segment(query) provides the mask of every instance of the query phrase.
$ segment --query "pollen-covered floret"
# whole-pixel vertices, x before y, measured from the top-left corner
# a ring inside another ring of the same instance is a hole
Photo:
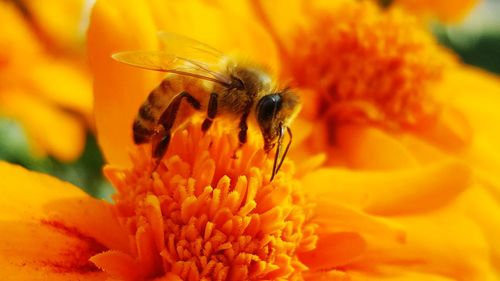
[[[293,179],[293,164],[287,161],[274,180],[269,182],[272,162],[263,151],[260,138],[253,138],[234,155],[238,144],[237,137],[221,120],[214,124],[214,128],[204,136],[200,129],[201,123],[196,120],[174,133],[170,149],[157,170],[152,173],[153,165],[147,147],[141,147],[133,153],[134,167],[130,170],[107,168],[105,173],[119,191],[115,196],[117,214],[129,233],[133,253],[119,253],[112,251],[95,256],[92,260],[102,269],[115,278],[134,276],[139,279],[163,276],[181,278],[168,280],[301,280],[301,272],[308,268],[299,261],[297,254],[314,249],[316,244],[315,225],[310,223],[311,209],[300,189],[299,183]]]

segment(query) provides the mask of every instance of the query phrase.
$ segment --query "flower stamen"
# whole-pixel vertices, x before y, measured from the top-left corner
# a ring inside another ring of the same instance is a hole
[[[382,11],[374,4],[368,1],[360,2],[345,1],[328,14],[315,10],[315,20],[307,30],[299,31],[295,36],[293,47],[294,60],[289,69],[298,87],[306,89],[314,89],[318,96],[317,109],[309,111],[318,114],[312,118],[326,118],[329,123],[348,122],[368,122],[390,127],[412,126],[422,118],[436,113],[439,107],[430,93],[431,86],[442,79],[443,69],[453,60],[435,44],[432,37],[421,28],[417,20],[396,9]]]
[[[284,163],[281,172],[269,183],[269,174],[272,168],[272,162],[263,151],[258,134],[254,134],[249,143],[242,147],[237,159],[230,158],[238,145],[237,137],[223,126],[216,125],[204,136],[200,129],[201,124],[197,119],[174,133],[169,151],[151,177],[152,164],[149,149],[141,146],[131,155],[135,166],[129,170],[106,167],[105,173],[117,188],[118,192],[114,197],[118,216],[130,234],[132,249],[130,254],[142,269],[137,275],[144,279],[173,274],[184,280],[246,280],[260,279],[275,280],[284,278],[288,280],[300,279],[301,273],[307,268],[298,260],[298,253],[315,248],[314,225],[309,222],[311,210],[298,186],[298,182],[292,179],[293,165],[289,160]],[[101,259],[96,265],[105,270],[107,261]]]

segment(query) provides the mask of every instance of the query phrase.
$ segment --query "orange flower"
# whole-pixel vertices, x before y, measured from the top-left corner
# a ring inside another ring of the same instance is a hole
[[[460,81],[447,79],[449,75],[464,68],[452,54],[440,47],[426,30],[412,17],[400,10],[381,11],[371,2],[356,3],[348,1],[340,2],[328,14],[318,9],[311,9],[307,12],[314,20],[301,30],[279,35],[287,49],[284,53],[293,54],[293,63],[288,64],[285,75],[292,78],[306,97],[303,116],[307,126],[311,132],[303,141],[310,152],[327,152],[329,164],[340,164],[359,169],[388,169],[404,167],[414,167],[420,160],[420,152],[414,153],[406,148],[400,142],[401,135],[416,136],[447,152],[454,152],[469,145],[472,137],[471,129],[465,117],[449,102],[455,94],[445,85],[460,85]],[[283,62],[292,61],[291,57],[284,57]]]
[[[0,5],[1,18],[7,22],[0,33],[0,111],[2,116],[18,120],[25,129],[34,153],[41,156],[48,154],[52,155],[63,161],[71,161],[78,157],[83,149],[85,140],[86,122],[84,118],[89,119],[91,108],[91,90],[89,77],[78,64],[62,56],[52,54],[40,35],[39,29],[29,18],[28,13],[39,11],[19,7],[21,1],[3,1]],[[53,18],[59,18],[56,14]]]
[[[491,122],[484,123],[484,119],[495,118],[494,110],[487,110],[491,104],[498,104],[496,97],[500,92],[498,85],[498,77],[461,64],[453,54],[439,46],[415,19],[400,10],[381,11],[369,2],[355,3],[348,1],[340,1],[327,14],[319,9],[308,9],[307,14],[315,20],[297,32],[282,31],[280,35],[281,45],[286,46],[283,64],[287,63],[285,75],[291,78],[303,93],[305,106],[301,126],[308,125],[311,134],[303,139],[309,152],[327,152],[329,164],[339,164],[358,169],[386,169],[410,167],[431,162],[447,154],[464,159],[475,165],[489,166],[488,170],[493,172],[498,162],[494,149],[485,150],[496,138]],[[272,29],[280,30],[277,23]],[[269,7],[267,15],[273,14]]]
[[[184,131],[176,134],[174,144],[180,147],[179,155],[166,158],[164,162],[172,170],[160,171],[152,180],[147,169],[150,162],[146,153],[139,151],[134,158],[138,166],[128,172],[110,168],[106,171],[119,190],[116,207],[86,196],[76,188],[44,175],[39,175],[5,164],[0,164],[4,197],[0,200],[1,213],[5,221],[0,227],[3,234],[0,238],[2,275],[21,280],[31,279],[72,280],[83,278],[87,280],[102,280],[108,275],[119,280],[142,280],[162,276],[166,280],[220,280],[247,280],[242,276],[254,276],[258,279],[317,280],[342,280],[348,276],[363,280],[397,275],[405,280],[447,276],[469,280],[482,280],[491,275],[486,264],[488,249],[480,230],[467,216],[457,216],[457,207],[440,207],[456,200],[464,208],[468,202],[459,195],[467,185],[468,173],[464,166],[451,162],[413,171],[385,173],[359,173],[343,171],[325,171],[305,179],[302,184],[290,178],[293,165],[289,163],[271,186],[262,177],[270,172],[269,161],[264,171],[251,164],[261,165],[263,160],[261,148],[252,143],[244,150],[255,155],[235,164],[245,173],[237,177],[223,176],[214,182],[226,165],[218,165],[213,157],[235,135],[215,132],[200,139],[199,122]],[[485,213],[498,207],[479,192],[475,197],[488,205],[474,211],[473,216],[484,217]],[[366,211],[392,217],[391,222],[345,205],[361,205]],[[334,179],[341,187],[331,190],[318,178],[326,176],[330,180]],[[197,147],[204,150],[206,157],[194,157],[186,152]],[[316,215],[309,218],[307,202],[316,202]],[[467,233],[467,244],[461,236],[454,238],[445,235],[461,231]],[[471,259],[456,259],[462,249],[468,249]],[[314,194],[322,200],[308,201],[302,193]],[[206,151],[211,141],[218,141],[211,152]],[[431,216],[417,216],[421,211],[430,212]],[[401,229],[411,233],[406,239]],[[342,204],[335,200],[339,195],[343,198]],[[493,221],[484,224],[494,228]],[[400,192],[403,187],[410,189],[404,193]],[[21,196],[20,190],[31,196]],[[446,228],[439,224],[447,221]],[[411,268],[400,266],[412,264]]]
[[[253,2],[225,3],[216,1],[152,2],[104,0],[96,3],[89,32],[89,49],[95,81],[96,113],[100,142],[110,163],[105,172],[116,188],[115,205],[95,200],[56,180],[0,163],[0,184],[5,187],[0,202],[0,212],[8,223],[0,226],[1,272],[18,279],[72,280],[76,279],[101,280],[108,278],[123,280],[347,280],[498,280],[498,248],[496,238],[500,233],[495,217],[500,211],[498,203],[491,193],[499,187],[495,178],[478,177],[477,169],[455,158],[455,150],[447,151],[422,140],[416,132],[400,130],[408,119],[379,119],[395,125],[393,131],[366,125],[363,130],[351,129],[363,133],[352,151],[373,151],[367,144],[379,149],[377,159],[359,158],[376,167],[384,167],[384,171],[364,171],[327,167],[311,172],[322,157],[300,158],[300,165],[288,159],[273,182],[269,183],[272,161],[263,154],[261,136],[251,127],[249,141],[234,160],[234,151],[238,145],[234,131],[222,116],[206,134],[201,133],[199,116],[195,116],[174,132],[169,150],[156,171],[152,173],[150,148],[131,146],[131,124],[138,107],[148,93],[162,79],[157,73],[131,68],[112,61],[109,54],[123,50],[157,48],[156,30],[175,30],[229,51],[238,50],[247,55],[270,54],[260,59],[269,61],[277,69],[287,70],[296,62],[288,51],[291,45],[285,40],[273,42],[288,32],[298,29],[293,25],[295,1],[287,1],[291,19],[284,16],[276,24],[266,19],[267,9]],[[457,116],[472,120],[477,113],[461,111],[469,99],[456,99]],[[467,76],[471,88],[485,78],[456,70],[449,78]],[[354,9],[373,9],[360,3],[353,6],[334,6],[348,15]],[[499,83],[493,77],[484,89],[495,90]],[[436,143],[444,138],[431,134],[429,139]],[[320,96],[316,87],[310,87],[307,91]],[[306,20],[311,23],[322,18],[309,16]],[[442,83],[442,93],[453,89]],[[48,247],[35,246],[32,237],[38,237],[37,243]],[[339,135],[350,133],[347,126]],[[291,149],[308,151],[296,145]],[[394,152],[392,157],[379,157]],[[303,124],[310,121],[296,120]]]
[[[296,140],[293,153],[307,155],[313,141],[333,130],[319,113],[317,99],[334,92],[354,106],[346,111],[335,136],[343,141],[340,146],[322,145],[317,151],[327,150],[331,163],[335,163],[335,154],[352,168],[385,170],[377,172],[344,171],[331,168],[310,174],[302,170],[311,164],[306,156],[295,155],[303,164],[295,169],[308,198],[315,205],[312,223],[317,223],[318,247],[309,254],[300,254],[298,259],[310,268],[301,275],[310,280],[347,275],[366,279],[395,275],[403,279],[442,278],[479,280],[495,278],[494,264],[486,256],[495,249],[492,238],[484,238],[481,233],[498,233],[486,209],[498,215],[498,204],[487,190],[496,182],[471,172],[469,167],[456,158],[473,140],[469,118],[457,105],[449,103],[448,84],[460,82],[448,80],[447,76],[462,68],[453,56],[439,48],[421,26],[402,11],[380,12],[371,3],[343,1],[314,5],[296,1],[286,1],[285,9],[276,9],[275,3],[253,1],[228,4],[224,1],[188,1],[172,4],[154,1],[126,6],[108,1],[98,2],[89,34],[90,53],[94,63],[97,115],[101,111],[107,113],[97,117],[101,143],[109,160],[117,165],[130,166],[130,162],[124,155],[131,144],[130,127],[137,109],[148,93],[162,79],[157,74],[116,64],[109,57],[110,53],[123,50],[158,49],[157,30],[174,31],[200,40],[230,53],[239,52],[267,64],[298,87],[303,97],[306,118],[295,121]],[[352,242],[350,248],[342,250],[350,257],[340,262],[333,257],[339,254],[337,237],[327,238],[337,231],[346,231],[361,235],[362,243]],[[343,83],[342,92],[326,91],[328,84]],[[453,249],[470,251],[471,256],[459,256]],[[362,91],[377,86],[374,97]],[[109,111],[110,104],[122,104],[121,109]],[[371,108],[377,118],[373,120],[364,108]],[[447,227],[438,228],[442,221],[449,221]],[[379,84],[378,76],[386,81],[385,86]],[[359,111],[355,104],[365,104]],[[454,233],[464,233],[452,240]],[[308,130],[313,132],[313,137],[308,137]],[[105,45],[100,38],[108,38]],[[358,103],[352,103],[353,97],[358,99]],[[327,99],[318,104],[329,104]],[[431,226],[434,232],[426,232]],[[401,266],[412,264],[411,268]]]
[[[1,213],[9,223],[1,224],[2,274],[20,279],[38,278],[61,280],[80,278],[99,281],[107,275],[120,280],[142,280],[161,276],[167,280],[243,280],[249,279],[294,280],[309,276],[313,280],[325,270],[348,264],[366,250],[366,242],[356,229],[363,228],[366,235],[375,234],[383,241],[397,244],[402,238],[402,233],[380,220],[333,202],[327,209],[330,213],[312,217],[312,205],[299,181],[293,177],[293,163],[287,162],[272,184],[268,182],[272,162],[263,153],[259,139],[255,137],[242,151],[239,160],[229,161],[237,144],[236,136],[220,122],[205,136],[199,131],[200,121],[194,120],[185,130],[177,131],[173,137],[172,146],[158,171],[151,176],[152,165],[148,153],[140,148],[133,154],[134,167],[130,169],[107,168],[106,173],[118,190],[115,206],[85,196],[74,187],[47,176],[35,174],[7,164],[0,165],[5,195],[0,203]],[[325,229],[316,231],[317,223],[325,223]],[[19,189],[34,196],[19,196]],[[37,237],[36,242],[45,247],[33,245],[33,237]],[[327,274],[345,275],[340,272]]]
[[[454,62],[453,58],[437,46],[430,34],[423,29],[415,19],[396,9],[384,13],[370,2],[357,3],[349,1],[345,1],[327,13],[317,10],[308,11],[313,19],[307,27],[282,38],[288,38],[289,56],[293,56],[293,62],[286,68],[296,85],[307,92],[307,106],[303,116],[314,123],[313,134],[306,140],[307,146],[316,152],[340,148],[344,154],[339,156],[335,151],[329,152],[331,161],[345,161],[347,165],[356,166],[358,160],[368,166],[371,160],[357,158],[367,156],[367,151],[362,151],[354,155],[352,149],[362,148],[362,143],[353,143],[352,139],[367,140],[363,131],[378,127],[396,132],[403,130],[415,130],[428,119],[434,117],[441,108],[437,105],[433,91],[442,76]],[[378,154],[372,161],[379,161],[387,157]],[[403,153],[396,153],[394,157],[401,157]]]
[[[238,146],[237,137],[225,126],[217,125],[204,137],[200,129],[201,121],[193,121],[186,129],[174,135],[171,146],[161,165],[151,179],[151,171],[155,168],[150,155],[141,148],[132,155],[134,165],[132,170],[109,167],[104,171],[118,191],[115,197],[118,218],[127,229],[131,245],[131,252],[109,251],[93,257],[91,261],[114,278],[140,280],[153,277],[164,276],[186,280],[233,280],[299,278],[307,268],[297,255],[314,249],[317,239],[315,232],[316,225],[310,222],[311,207],[304,196],[304,191],[293,177],[293,164],[283,167],[284,171],[269,185],[269,179],[272,163],[261,148],[263,142],[254,140],[243,148],[238,160],[228,161]],[[361,240],[355,233],[345,234],[356,242]],[[355,255],[359,250],[355,243],[352,247]]]

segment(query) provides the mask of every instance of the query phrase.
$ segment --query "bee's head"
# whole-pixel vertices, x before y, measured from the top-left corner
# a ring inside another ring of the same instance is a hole
[[[261,130],[264,140],[264,148],[266,152],[269,152],[275,145],[280,137],[284,136],[285,129],[289,127],[290,124],[298,113],[300,109],[299,99],[297,95],[286,90],[282,92],[273,93],[263,96],[258,102],[256,108],[256,118]]]

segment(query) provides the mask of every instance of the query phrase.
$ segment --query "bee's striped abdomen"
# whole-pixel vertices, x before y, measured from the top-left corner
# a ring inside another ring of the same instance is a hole
[[[158,121],[162,113],[166,108],[171,100],[180,90],[175,89],[173,86],[172,79],[166,78],[154,89],[150,93],[139,109],[133,124],[133,136],[135,144],[140,144],[148,142],[156,131]]]
[[[141,144],[145,143],[149,141],[154,132],[154,128],[145,127],[136,117],[136,120],[134,120],[133,127],[133,139],[135,144]]]
[[[190,88],[192,89],[200,86],[199,81],[176,75],[166,77],[155,89],[153,89],[150,93],[139,109],[133,124],[133,137],[135,144],[141,144],[149,142],[154,134],[158,132],[158,122],[162,114],[175,96]]]

